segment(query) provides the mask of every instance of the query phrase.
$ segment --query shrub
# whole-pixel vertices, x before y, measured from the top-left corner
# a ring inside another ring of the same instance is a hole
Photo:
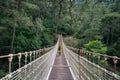
[[[86,49],[90,51],[92,51],[96,53],[103,53],[101,54],[106,53],[107,49],[108,48],[103,45],[105,44],[102,44],[102,42],[98,40],[95,40],[91,41],[83,46],[85,46],[85,50]]]

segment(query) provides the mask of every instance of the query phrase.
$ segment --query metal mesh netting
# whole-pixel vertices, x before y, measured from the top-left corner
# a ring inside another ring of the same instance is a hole
[[[63,44],[63,50],[64,52],[70,67],[71,67],[72,72],[74,76],[75,80],[81,80],[79,79],[88,80],[120,80],[120,76],[103,68],[96,64],[91,62],[85,58],[80,56],[79,55],[75,53],[70,50]]]
[[[47,80],[51,69],[52,69],[53,62],[57,53],[58,43],[57,43],[55,47],[47,53],[38,58],[26,65],[11,73],[7,75],[1,79],[0,80]]]

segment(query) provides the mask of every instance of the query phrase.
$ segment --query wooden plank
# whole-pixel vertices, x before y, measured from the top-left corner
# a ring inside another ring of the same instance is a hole
[[[60,55],[59,57],[58,53],[55,59],[55,60],[51,73],[49,77],[49,80],[73,80],[73,78],[69,69],[69,67],[66,60],[64,56],[64,54]]]

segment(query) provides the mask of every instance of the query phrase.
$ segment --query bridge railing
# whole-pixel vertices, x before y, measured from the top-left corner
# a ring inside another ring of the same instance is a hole
[[[79,49],[68,46],[66,47],[68,48],[74,52],[79,54],[83,57],[87,59],[92,62],[97,64],[113,72],[120,75],[120,69],[118,72],[117,69],[118,69],[117,64],[120,64],[120,58],[116,56],[110,56],[105,54],[95,53],[90,51],[82,50],[84,49]],[[103,62],[102,66],[101,64],[100,61],[101,62]],[[110,69],[113,68],[115,69]],[[81,50],[81,51],[80,52],[80,50]],[[113,65],[110,65],[111,64]],[[109,67],[110,66],[112,67]]]
[[[27,52],[23,53],[13,54],[6,55],[4,56],[0,56],[0,59],[7,58],[8,58],[9,64],[8,69],[9,67],[9,74],[4,77],[1,79],[0,80],[46,80],[48,78],[49,72],[52,66],[53,62],[55,58],[56,52],[57,54],[57,50],[58,42],[55,46],[48,48],[46,48],[34,51]],[[18,65],[19,65],[17,70],[13,72],[11,71],[13,59],[14,57],[18,57]],[[21,67],[21,61],[23,57],[25,63],[24,63],[25,65]]]
[[[80,52],[80,55],[73,52],[74,51],[79,49],[72,48],[70,46],[69,49],[64,45],[64,49],[63,47],[65,55],[71,68],[71,70],[74,76],[75,80],[120,80],[120,76],[115,73],[117,72],[115,72],[116,70],[114,72],[107,70],[106,65],[106,61],[108,58],[108,57],[113,59],[113,63],[115,63],[114,66],[116,68],[116,64],[119,59],[119,58],[115,56],[99,55],[98,57],[94,52],[94,55],[90,53],[87,51],[87,52],[82,50],[81,52],[80,49],[79,52],[77,51],[79,54]],[[94,58],[89,57],[91,56],[93,57],[97,56],[98,60],[98,63],[100,58],[104,60],[102,60],[104,63],[104,68],[103,68],[98,64],[93,63],[95,62]],[[100,57],[104,56],[103,57],[103,58]],[[81,53],[82,52],[82,55]],[[86,56],[87,55],[89,56]]]

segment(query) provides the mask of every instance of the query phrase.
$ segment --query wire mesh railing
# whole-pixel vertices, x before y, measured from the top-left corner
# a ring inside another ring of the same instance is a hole
[[[99,55],[100,56],[95,55],[92,55],[94,54],[88,52],[87,50],[87,52],[82,50],[82,51],[79,50],[80,55],[75,53],[76,52],[72,52],[79,49],[71,48],[70,46],[68,50],[68,47],[65,46],[63,42],[63,47],[65,55],[72,70],[72,72],[75,78],[75,80],[120,80],[120,76],[115,73],[116,69],[115,70],[114,72],[107,70],[106,65],[103,66],[105,67],[103,68],[98,64],[93,63],[95,62],[94,59],[90,59],[90,58],[89,56],[95,57],[96,56],[98,57],[98,59],[103,56],[104,62],[106,64],[106,62],[105,62],[108,58],[112,58],[113,59],[113,63],[116,63],[113,65],[116,65],[117,61],[118,59],[119,61],[119,58],[115,56]],[[90,55],[87,57],[84,55]]]
[[[55,59],[57,53],[58,47],[59,42],[61,41],[63,50],[63,54],[64,53],[67,60],[69,66],[74,79],[75,80],[120,80],[120,76],[118,75],[117,74],[117,69],[116,65],[120,58],[119,58],[115,56],[111,56],[99,54],[96,54],[92,52],[87,51],[80,49],[78,49],[66,46],[62,41],[62,37],[60,41],[59,38],[57,44],[54,46],[50,48],[46,48],[34,51],[26,52],[25,53],[11,54],[3,56],[0,56],[0,60],[2,58],[8,58],[9,65],[8,66],[9,70],[9,74],[4,77],[1,79],[0,80],[48,80],[48,78],[52,69],[53,65],[53,63]],[[12,72],[12,68],[13,58],[16,57],[18,58],[18,69],[16,71]],[[113,63],[114,70],[112,71],[107,70],[107,61],[109,58],[112,59]],[[24,55],[24,66],[21,66],[21,59]],[[100,62],[102,58],[103,60],[103,67],[100,66]],[[79,53],[80,54],[76,54],[76,52]],[[75,52],[73,52],[74,50]],[[96,59],[97,57],[97,61]],[[47,51],[49,52],[46,52]],[[44,54],[45,53],[47,54]]]
[[[55,46],[48,48],[41,49],[39,50],[33,51],[22,53],[15,54],[11,54],[3,56],[0,56],[0,60],[2,58],[8,58],[9,64],[9,74],[2,78],[0,80],[47,80],[48,77],[51,69],[52,67],[53,62],[55,58],[57,52],[58,42]],[[19,66],[17,70],[13,72],[11,71],[12,65],[12,61],[15,56],[19,57],[18,58],[18,62]],[[21,67],[21,59],[24,54],[25,64],[25,65]],[[47,52],[47,53],[44,52],[48,51]],[[29,63],[28,61],[29,58]]]

